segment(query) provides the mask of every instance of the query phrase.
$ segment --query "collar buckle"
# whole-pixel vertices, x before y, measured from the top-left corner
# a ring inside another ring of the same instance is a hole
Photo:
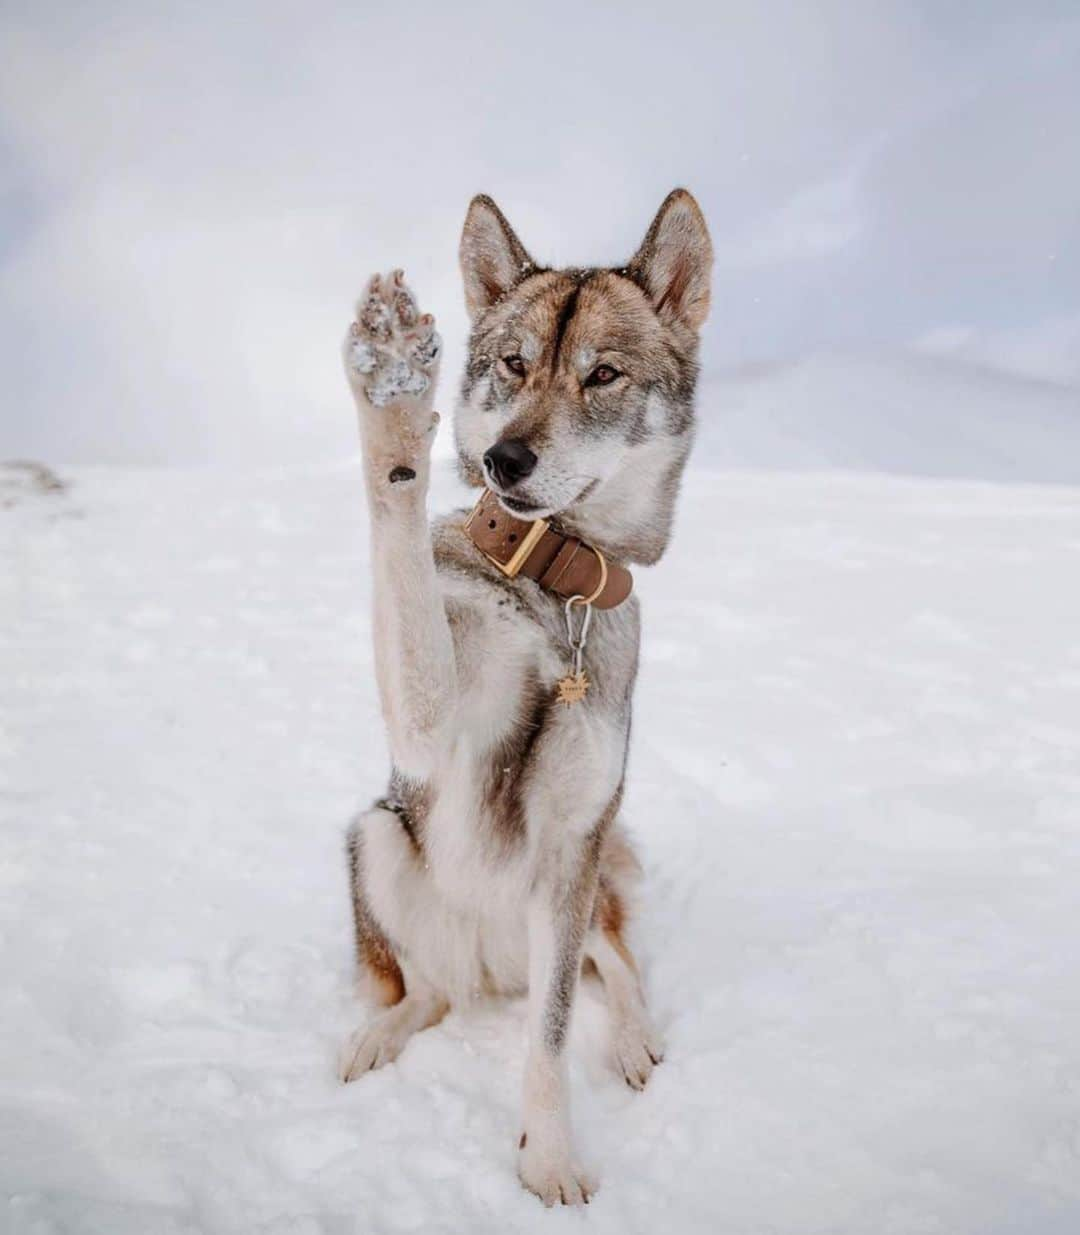
[[[511,557],[507,561],[503,562],[485,550],[481,550],[490,562],[498,568],[502,574],[511,579],[516,577],[524,565],[531,553],[550,525],[548,521],[543,519],[536,519],[530,523]],[[486,491],[481,496],[465,524],[467,530],[481,510],[487,495]]]

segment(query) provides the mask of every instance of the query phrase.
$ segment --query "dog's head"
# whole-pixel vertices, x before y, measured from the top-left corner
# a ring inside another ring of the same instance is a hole
[[[708,311],[712,248],[701,210],[686,190],[674,190],[663,203],[637,253],[624,268],[549,270],[535,264],[494,202],[484,195],[473,198],[463,229],[460,256],[471,328],[468,359],[454,425],[461,471],[470,484],[487,484],[509,512],[527,519],[558,514],[561,525],[624,560],[648,563],[658,560],[668,541],[678,483],[691,444],[698,333]]]

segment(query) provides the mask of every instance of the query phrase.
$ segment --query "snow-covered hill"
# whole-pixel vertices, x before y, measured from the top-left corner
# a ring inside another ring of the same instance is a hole
[[[1038,380],[997,371],[958,358],[898,353],[877,355],[812,355],[792,363],[758,366],[704,382],[699,402],[701,431],[697,457],[722,467],[798,470],[838,469],[906,475],[1008,481],[1080,484],[1080,386]]]
[[[398,1063],[347,1088],[333,1079],[335,1047],[361,1014],[350,994],[350,935],[340,835],[349,812],[381,789],[385,763],[372,679],[364,510],[357,467],[255,474],[79,471],[61,492],[30,472],[7,478],[0,504],[0,1193],[0,1230],[18,1232],[181,1233],[505,1232],[566,1230],[908,1235],[1073,1232],[1080,1226],[1080,805],[1080,490],[836,475],[803,477],[697,470],[690,476],[673,553],[641,578],[646,636],[626,812],[648,870],[638,945],[670,1050],[647,1093],[634,1095],[604,1066],[598,1004],[587,994],[574,1031],[579,1137],[603,1184],[587,1214],[546,1213],[513,1177],[524,1016],[519,1005],[482,1004],[415,1038]],[[945,409],[885,391],[874,415],[932,471],[947,472],[926,426]],[[1025,450],[1033,474],[1056,475],[1035,426],[1066,412],[1050,395],[1016,433],[994,436],[985,458]],[[798,391],[832,392],[845,430],[867,411],[845,403],[827,368],[777,376],[792,404],[791,438],[799,447]],[[722,415],[749,423],[757,414],[754,383],[740,383]]]

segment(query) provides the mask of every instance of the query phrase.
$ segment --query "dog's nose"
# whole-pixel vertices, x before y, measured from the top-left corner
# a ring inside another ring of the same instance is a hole
[[[496,442],[483,456],[484,466],[489,476],[501,487],[508,488],[529,476],[537,464],[537,457],[522,441],[513,439]]]

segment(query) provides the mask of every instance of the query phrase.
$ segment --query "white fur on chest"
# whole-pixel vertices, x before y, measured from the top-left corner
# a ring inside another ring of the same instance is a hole
[[[622,774],[626,733],[615,718],[585,705],[560,706],[546,720],[543,743],[522,798],[525,835],[509,846],[500,842],[485,801],[485,786],[499,742],[519,721],[521,684],[526,674],[538,674],[546,691],[565,669],[543,632],[528,615],[508,613],[488,588],[467,587],[467,601],[474,620],[456,646],[462,691],[457,719],[429,781],[431,804],[424,828],[422,861],[403,834],[388,826],[367,840],[374,907],[398,946],[431,983],[457,1000],[488,991],[517,991],[525,988],[527,969],[526,908],[539,864],[560,859],[560,850],[574,845],[593,827],[618,787]]]

